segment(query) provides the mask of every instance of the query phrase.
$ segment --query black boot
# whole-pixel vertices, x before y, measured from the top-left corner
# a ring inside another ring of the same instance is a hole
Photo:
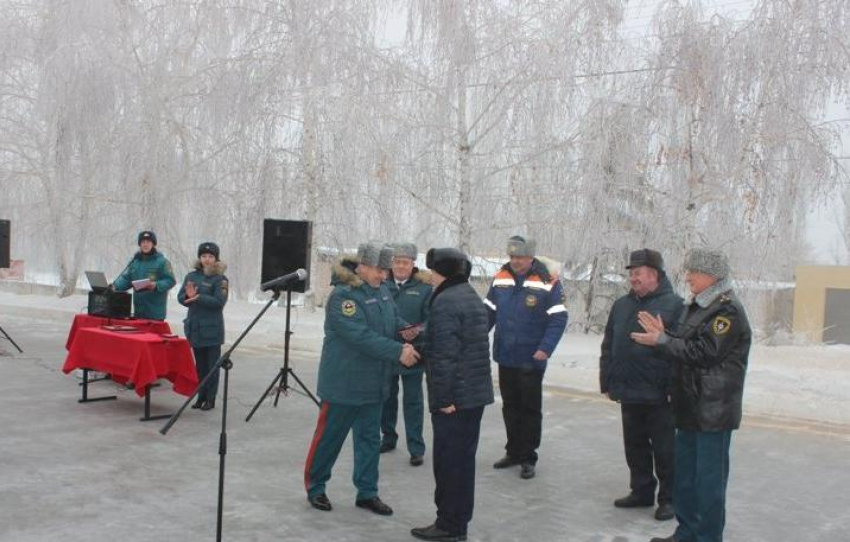
[[[192,409],[198,409],[202,407],[205,402],[205,400],[199,396],[198,396],[196,400],[191,406]]]
[[[323,493],[313,497],[308,497],[308,501],[312,507],[322,511],[331,511],[332,507],[331,503],[329,499],[325,493]]]
[[[376,496],[369,499],[357,500],[355,504],[358,507],[367,509],[379,515],[389,516],[393,514],[392,508],[384,503],[380,498]]]
[[[211,399],[204,402],[204,403],[200,408],[201,410],[206,411],[210,410],[215,408],[215,399]]]
[[[453,534],[438,527],[437,528],[436,523],[425,527],[411,529],[411,535],[417,539],[442,542],[460,542],[468,540],[466,534]]]
[[[654,515],[655,519],[660,521],[664,521],[672,519],[675,517],[675,511],[672,503],[660,503],[657,508]]]
[[[688,542],[677,538],[675,534],[668,537],[656,537],[652,538],[650,542]]]
[[[625,497],[614,500],[614,506],[620,508],[652,507],[655,503],[654,496],[641,497],[641,496],[634,493],[631,493]]]
[[[493,469],[502,469],[517,465],[521,463],[508,455],[506,455],[502,458],[493,464]]]

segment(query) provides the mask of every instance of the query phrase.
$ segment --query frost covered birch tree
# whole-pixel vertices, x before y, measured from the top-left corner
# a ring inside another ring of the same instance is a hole
[[[804,258],[805,211],[848,178],[837,157],[842,125],[827,118],[829,104],[848,101],[848,8],[842,0],[755,1],[746,16],[733,20],[718,14],[711,1],[661,1],[644,36],[624,39],[628,3],[622,1],[340,0],[278,3],[259,0],[74,0],[22,0],[0,4],[0,215],[15,222],[14,257],[25,259],[28,279],[55,281],[62,296],[70,293],[86,267],[117,273],[133,251],[136,231],[153,227],[179,273],[189,267],[199,241],[219,241],[237,297],[248,296],[258,284],[262,218],[308,219],[314,222],[314,246],[344,250],[367,238],[416,241],[421,247],[452,243],[476,254],[501,258],[506,236],[519,233],[537,237],[542,252],[566,263],[577,284],[581,322],[588,330],[613,295],[604,283],[632,248],[649,245],[663,250],[673,270],[687,247],[704,242],[729,250],[740,275],[752,278],[790,279],[795,260]],[[385,40],[386,28],[400,25],[404,38]]]
[[[649,154],[645,162],[654,188],[672,203],[673,212],[660,221],[672,235],[668,246],[676,255],[698,242],[724,246],[736,255],[744,273],[762,266],[759,275],[788,278],[794,270],[791,255],[800,253],[801,206],[826,193],[842,175],[834,156],[838,135],[836,127],[820,122],[831,97],[846,91],[848,79],[845,39],[850,14],[841,2],[762,2],[757,3],[750,19],[741,25],[718,18],[705,18],[698,3],[683,6],[669,1],[660,8],[655,25],[660,44],[651,64],[656,69],[640,100],[650,114],[644,141]]]

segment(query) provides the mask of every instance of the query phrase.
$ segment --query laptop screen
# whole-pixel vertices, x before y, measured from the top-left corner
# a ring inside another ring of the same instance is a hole
[[[108,286],[108,282],[104,273],[99,271],[85,271],[85,274],[88,281],[93,290],[96,291],[105,290]]]

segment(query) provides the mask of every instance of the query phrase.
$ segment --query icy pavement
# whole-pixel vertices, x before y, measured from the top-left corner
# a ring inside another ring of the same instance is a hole
[[[166,437],[159,434],[161,422],[139,422],[143,400],[107,381],[93,385],[94,393],[118,393],[118,401],[79,405],[77,380],[60,372],[71,315],[85,305],[84,300],[0,294],[0,323],[26,351],[0,358],[0,542],[214,540],[221,405],[209,414],[189,409]],[[328,489],[335,511],[325,514],[309,508],[304,495],[302,469],[318,411],[308,399],[296,394],[283,398],[276,409],[267,401],[247,425],[243,419],[282,364],[284,310],[273,308],[235,359],[231,387],[223,540],[410,541],[409,529],[433,521],[433,482],[428,455],[425,467],[410,468],[403,448],[381,456],[380,494],[397,512],[385,519],[354,507],[351,447],[345,446]],[[848,350],[842,347],[758,347],[754,353],[747,394],[747,418],[734,437],[726,539],[765,542],[843,540],[850,529],[846,499],[850,430],[846,422]],[[502,455],[504,434],[498,404],[486,409],[478,457],[477,500],[470,541],[514,541],[637,542],[672,533],[673,523],[652,520],[651,509],[618,510],[610,503],[627,492],[627,470],[623,458],[618,407],[598,396],[595,371],[598,338],[570,334],[565,339],[547,377],[543,445],[536,479],[520,481],[517,470],[495,471],[490,465]],[[309,387],[314,388],[323,312],[296,309],[293,314],[293,367]],[[262,306],[234,302],[226,310],[230,339]],[[183,401],[164,386],[153,391],[153,414],[174,411]],[[181,330],[182,307],[169,307],[174,329]],[[13,350],[3,340],[0,349]]]

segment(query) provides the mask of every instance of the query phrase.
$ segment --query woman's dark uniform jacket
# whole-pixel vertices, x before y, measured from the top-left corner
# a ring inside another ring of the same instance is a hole
[[[194,266],[194,270],[186,276],[178,294],[178,302],[188,308],[187,316],[184,320],[184,334],[192,346],[198,348],[222,345],[225,339],[225,328],[223,314],[223,310],[228,298],[228,281],[225,275],[226,265],[220,260],[205,270],[198,260]],[[197,289],[199,296],[197,300],[187,304],[185,288],[188,282],[193,282]]]

